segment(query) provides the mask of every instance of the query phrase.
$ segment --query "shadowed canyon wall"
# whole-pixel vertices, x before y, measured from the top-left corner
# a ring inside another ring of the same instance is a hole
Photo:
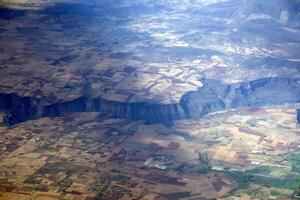
[[[286,103],[295,103],[300,102],[300,81],[296,79],[280,78],[266,78],[236,85],[226,85],[214,80],[206,80],[204,86],[195,92],[189,92],[184,95],[178,104],[154,104],[147,102],[119,102],[106,100],[102,98],[96,98],[92,99],[87,97],[80,97],[71,101],[63,102],[59,102],[49,105],[43,105],[43,102],[32,97],[21,97],[15,94],[0,94],[0,109],[7,113],[6,123],[10,125],[41,117],[57,117],[76,112],[98,112],[102,117],[122,118],[130,120],[141,120],[147,123],[170,123],[174,120],[189,118],[200,118],[207,114],[218,111],[247,106],[253,106],[257,107],[271,105],[278,105]]]

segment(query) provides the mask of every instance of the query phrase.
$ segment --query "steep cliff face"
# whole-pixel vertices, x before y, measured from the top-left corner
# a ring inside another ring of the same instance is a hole
[[[175,120],[186,118],[183,109],[177,104],[154,104],[141,102],[131,103],[127,103],[113,102],[102,99],[95,99],[96,110],[102,114],[106,116],[120,118],[124,118],[132,120],[143,120],[147,123],[169,123]]]
[[[300,101],[300,82],[299,80],[284,78],[264,78],[266,79],[261,79],[235,86],[236,85],[224,85],[215,81],[210,81],[206,82],[204,87],[199,89],[197,92],[191,92],[184,95],[180,103],[180,104],[184,109],[188,117],[195,118],[201,117],[208,113],[226,109],[235,108],[245,106],[256,106],[277,105],[285,103],[296,103]]]
[[[224,110],[226,107],[226,101],[224,100],[229,93],[231,89],[231,86],[227,86],[222,84],[217,81],[213,80],[207,80],[202,88],[195,92],[190,92],[184,95],[181,100],[180,103],[181,106],[184,110],[187,116],[191,118],[198,118],[203,116],[211,112],[217,111],[220,110]]]
[[[78,112],[82,112],[93,111],[92,109],[88,109],[87,104],[88,106],[88,99],[84,97],[80,97],[71,101],[64,102],[60,102],[42,107],[41,115],[44,117],[57,117],[65,115],[71,113]]]
[[[266,79],[261,79],[253,81],[249,83],[242,84],[240,87],[235,89],[235,96],[232,102],[231,107],[236,108],[234,107],[247,106],[255,106],[276,105],[286,103],[294,103],[299,102],[300,98],[300,84],[299,80],[283,78],[264,78]]]
[[[299,125],[300,123],[300,109],[298,109],[297,112],[297,121]]]
[[[103,117],[122,118],[136,121],[141,119],[147,123],[168,123],[174,120],[180,119],[185,117],[184,113],[180,106],[176,104],[153,104],[141,102],[130,103],[126,102],[122,102],[110,101],[100,98],[91,99],[83,97],[81,97],[72,101],[71,101],[45,106],[43,107],[42,116],[49,117],[56,117],[65,115],[69,113],[78,112],[99,112]]]
[[[21,97],[15,94],[0,94],[0,110],[6,112],[6,116],[5,123],[12,124],[14,124],[19,123],[28,119],[31,119],[36,117],[38,112],[38,106],[39,102],[30,97]]]
[[[284,78],[266,78],[236,85],[225,85],[215,80],[206,80],[204,86],[195,92],[189,92],[184,95],[179,104],[154,104],[142,102],[119,102],[111,101],[100,98],[91,99],[83,96],[71,101],[57,103],[49,105],[43,105],[43,103],[31,97],[21,97],[15,94],[0,94],[0,110],[5,111],[8,115],[6,122],[9,124],[14,124],[28,120],[43,117],[56,117],[65,115],[76,112],[99,112],[103,117],[122,118],[135,121],[140,120],[150,123],[163,123],[168,124],[175,120],[189,118],[199,118],[209,113],[227,109],[245,106],[257,106],[276,105],[286,103],[295,103],[300,102],[300,80]],[[298,116],[298,122],[300,117]]]

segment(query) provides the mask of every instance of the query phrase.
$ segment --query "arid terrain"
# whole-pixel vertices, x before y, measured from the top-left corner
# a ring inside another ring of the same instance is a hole
[[[173,0],[100,0],[77,1],[73,0],[20,0],[16,1],[0,0],[0,200],[56,200],[60,199],[89,200],[203,200],[300,199],[300,4],[299,0],[187,0],[183,1]]]

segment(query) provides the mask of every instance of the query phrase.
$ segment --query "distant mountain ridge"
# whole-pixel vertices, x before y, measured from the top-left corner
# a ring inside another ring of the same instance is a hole
[[[239,2],[240,6],[239,9],[235,12],[234,13],[232,17],[235,18],[244,19],[244,20],[253,18],[253,19],[257,18],[258,19],[263,18],[268,19],[268,17],[270,17],[269,19],[273,19],[277,20],[282,23],[287,23],[292,25],[299,24],[300,22],[300,1],[298,0],[247,0],[243,0]]]
[[[172,9],[182,10],[192,12],[197,6],[203,6],[208,9],[213,13],[216,10],[213,8],[220,6],[224,12],[220,16],[226,17],[230,16],[234,20],[250,21],[255,20],[274,20],[281,23],[296,26],[300,25],[300,0],[229,0],[187,0],[183,1],[175,0],[159,0],[154,2],[147,0],[137,0],[126,6],[132,7],[151,8],[151,10],[159,10],[163,8],[165,10]],[[39,9],[51,6],[57,3],[78,3],[87,4],[91,3],[102,4],[115,4],[117,5],[122,4],[122,1],[108,0],[99,2],[91,0],[85,2],[74,0],[47,0],[43,1],[39,0],[0,0],[0,7],[7,7],[17,9]]]

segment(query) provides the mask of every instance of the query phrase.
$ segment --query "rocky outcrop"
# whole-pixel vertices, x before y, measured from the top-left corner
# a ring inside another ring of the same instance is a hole
[[[297,123],[300,124],[300,109],[298,109],[297,112]]]
[[[286,103],[296,103],[300,101],[300,80],[285,78],[266,78],[236,85],[224,85],[216,81],[210,80],[206,82],[204,87],[199,89],[197,92],[191,92],[184,95],[180,103],[186,112],[188,117],[195,118],[201,117],[208,113],[232,108],[236,108],[246,106],[255,106],[255,107],[271,105],[278,105]]]
[[[277,105],[285,103],[295,103],[300,102],[300,81],[295,79],[281,78],[266,78],[236,85],[226,85],[214,80],[206,80],[203,87],[197,91],[186,93],[178,104],[163,104],[143,102],[119,102],[98,98],[91,99],[83,96],[71,101],[63,102],[59,102],[49,105],[44,105],[40,101],[30,97],[21,97],[15,94],[0,94],[0,110],[5,111],[8,116],[6,120],[8,124],[14,124],[28,120],[43,117],[56,117],[65,115],[76,112],[97,112],[104,117],[118,118],[122,118],[135,121],[140,120],[150,123],[163,123],[168,124],[175,120],[189,118],[199,118],[209,113],[232,108],[236,108],[246,106],[256,106]]]
[[[169,123],[175,120],[180,119],[185,117],[184,113],[182,109],[179,105],[175,104],[153,104],[142,102],[136,102],[132,103],[111,101],[105,99],[99,98],[92,99],[81,97],[72,101],[60,103],[55,104],[43,107],[42,116],[47,117],[56,117],[65,115],[69,113],[78,112],[98,112],[105,117],[118,118],[123,118],[136,121],[141,119],[147,123]]]
[[[32,119],[36,117],[38,112],[38,108],[39,102],[33,98],[29,97],[21,97],[15,94],[0,94],[0,110],[6,112],[6,116],[4,120],[6,124],[14,124],[19,123],[25,121],[29,119]]]
[[[132,120],[143,120],[149,123],[169,123],[175,120],[186,118],[183,109],[177,104],[154,104],[142,102],[129,103],[113,102],[102,99],[95,99],[94,102],[95,107],[98,112],[106,116],[118,118],[124,118]]]
[[[235,98],[233,99],[231,107],[236,108],[234,107],[247,106],[255,106],[276,105],[286,103],[294,103],[299,102],[300,98],[300,84],[299,80],[295,79],[281,78],[264,78],[266,79],[261,79],[253,81],[252,82],[243,84],[235,90]]]
[[[226,101],[225,99],[229,94],[231,90],[231,86],[224,85],[217,81],[211,80],[206,80],[204,86],[197,91],[195,92],[189,92],[187,93],[181,98],[180,105],[184,110],[187,117],[190,118],[198,118],[203,116],[211,112],[213,112],[226,109]]]

